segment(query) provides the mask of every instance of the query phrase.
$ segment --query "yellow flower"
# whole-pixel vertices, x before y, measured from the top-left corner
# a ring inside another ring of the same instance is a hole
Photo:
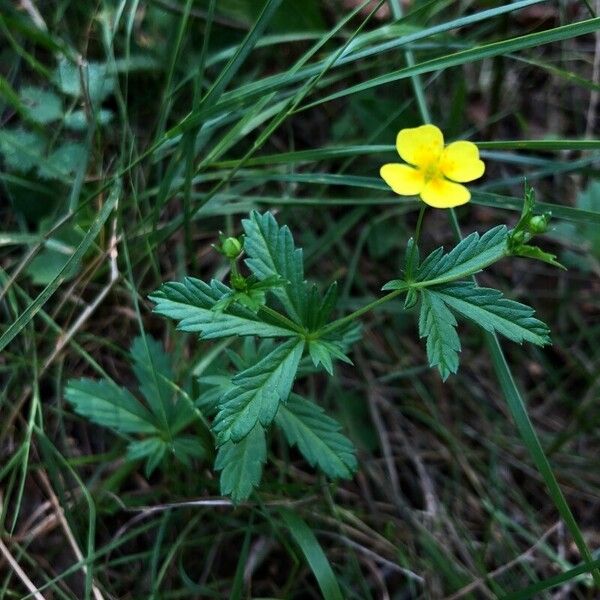
[[[426,204],[438,208],[450,208],[464,204],[470,200],[470,191],[462,183],[472,181],[482,176],[485,169],[484,163],[480,160],[477,145],[468,141],[456,141],[444,147],[444,138],[439,128],[433,125],[424,125],[414,128],[402,129],[397,135],[396,146],[400,157],[409,164],[391,163],[383,165],[380,170],[380,175],[395,193],[402,195],[419,195]]]

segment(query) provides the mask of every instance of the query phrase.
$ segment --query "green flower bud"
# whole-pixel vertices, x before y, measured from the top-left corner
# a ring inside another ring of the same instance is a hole
[[[229,237],[224,239],[221,246],[221,250],[224,256],[232,260],[238,258],[242,251],[242,243],[237,238],[233,237]]]
[[[536,234],[540,234],[544,233],[548,230],[548,226],[549,216],[546,214],[531,217],[527,225],[528,230],[532,233]]]

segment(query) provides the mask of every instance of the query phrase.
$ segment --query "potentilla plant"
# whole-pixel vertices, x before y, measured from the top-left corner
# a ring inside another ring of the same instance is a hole
[[[221,236],[215,248],[230,263],[229,285],[215,278],[207,282],[189,276],[180,282],[168,282],[150,296],[156,313],[177,321],[179,330],[198,334],[204,340],[236,337],[245,338],[238,354],[227,352],[236,374],[202,376],[202,392],[196,400],[174,382],[171,360],[158,343],[149,337],[136,338],[131,349],[131,364],[141,386],[133,393],[106,380],[69,380],[65,395],[78,413],[128,439],[128,460],[145,460],[147,476],[170,457],[187,466],[191,460],[205,460],[211,454],[204,425],[209,423],[217,450],[215,468],[220,474],[220,491],[237,502],[245,500],[260,483],[267,456],[268,434],[272,426],[279,428],[290,445],[296,446],[308,463],[332,479],[351,478],[358,467],[353,443],[341,433],[341,426],[314,402],[293,391],[297,381],[318,369],[332,375],[335,360],[350,363],[349,350],[360,338],[360,318],[377,307],[404,298],[404,308],[418,314],[418,333],[425,341],[429,365],[438,369],[443,381],[458,370],[461,346],[457,330],[457,316],[518,343],[527,342],[542,346],[549,343],[549,328],[534,316],[533,308],[507,298],[496,289],[478,286],[473,276],[498,261],[519,255],[560,266],[554,256],[531,244],[532,237],[548,229],[549,214],[536,214],[533,190],[526,187],[521,218],[512,230],[501,224],[483,233],[473,232],[448,251],[438,248],[421,260],[419,238],[426,207],[449,208],[469,202],[471,192],[462,184],[480,178],[486,169],[475,144],[462,140],[445,146],[442,132],[431,124],[398,132],[397,151],[405,162],[382,165],[381,176],[396,194],[419,197],[423,200],[414,236],[407,241],[403,269],[398,278],[383,284],[386,294],[347,315],[336,318],[337,284],[332,284],[323,292],[305,279],[302,249],[296,247],[289,227],[280,225],[270,212],[253,212],[241,222],[245,234],[240,238]],[[202,423],[203,439],[185,433],[199,418]]]
[[[421,260],[419,237],[426,207],[449,208],[469,202],[471,192],[462,184],[482,177],[485,168],[475,144],[462,140],[445,146],[442,132],[431,124],[398,132],[397,150],[404,163],[386,164],[381,169],[381,176],[396,194],[420,197],[423,201],[414,235],[407,243],[403,270],[396,279],[385,283],[381,289],[389,293],[345,316],[335,318],[337,285],[331,285],[322,293],[305,279],[302,249],[296,247],[289,227],[278,224],[271,212],[253,212],[242,223],[244,238],[222,238],[218,249],[230,263],[230,285],[214,279],[208,282],[189,277],[180,282],[168,282],[149,297],[155,304],[154,312],[178,321],[178,329],[198,334],[202,340],[238,336],[261,341],[243,345],[244,352],[234,360],[239,370],[232,377],[214,379],[215,388],[198,402],[211,421],[217,449],[215,468],[220,472],[221,491],[238,502],[247,498],[260,481],[267,454],[268,431],[273,426],[280,428],[288,442],[297,447],[309,463],[332,478],[350,478],[357,468],[354,445],[340,432],[341,426],[313,402],[294,392],[294,383],[306,373],[306,361],[332,375],[334,361],[350,362],[349,348],[360,339],[359,318],[377,307],[404,298],[404,308],[417,312],[419,336],[425,340],[429,365],[438,369],[443,381],[458,370],[461,346],[457,330],[457,316],[518,343],[527,342],[540,346],[550,343],[548,326],[534,316],[533,308],[505,297],[499,290],[478,286],[473,276],[497,262],[513,256],[523,256],[559,265],[554,256],[530,244],[532,237],[547,230],[549,214],[535,214],[533,189],[526,188],[521,218],[512,230],[501,224],[485,232],[473,232],[448,251],[438,248]]]

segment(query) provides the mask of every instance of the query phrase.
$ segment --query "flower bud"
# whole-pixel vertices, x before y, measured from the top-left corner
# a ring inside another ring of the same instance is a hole
[[[232,237],[228,237],[223,240],[221,246],[221,251],[223,255],[232,260],[236,260],[242,252],[242,244],[238,238]]]
[[[528,230],[532,233],[536,234],[540,234],[545,233],[548,229],[549,216],[546,214],[542,215],[538,215],[531,217],[527,225]]]

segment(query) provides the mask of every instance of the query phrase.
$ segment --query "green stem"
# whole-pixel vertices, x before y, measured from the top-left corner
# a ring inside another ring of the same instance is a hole
[[[407,263],[406,267],[407,271],[406,274],[406,278],[409,279],[412,277],[413,262],[415,253],[417,249],[420,238],[423,220],[427,204],[423,203],[422,202],[418,217],[415,231],[414,240]]]
[[[351,322],[366,313],[395,298],[399,295],[407,290],[408,286],[405,288],[395,290],[384,296],[376,300],[371,302],[357,310],[344,317],[332,322],[317,332],[319,338]]]

